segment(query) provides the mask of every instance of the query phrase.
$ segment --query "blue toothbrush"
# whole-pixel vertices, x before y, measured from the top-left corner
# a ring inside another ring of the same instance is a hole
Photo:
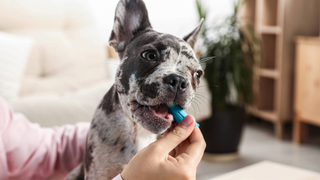
[[[166,107],[167,106],[169,113],[171,113],[173,115],[174,119],[178,125],[188,114],[180,107],[180,106],[175,103],[174,104],[172,103],[165,103]],[[196,122],[195,127],[199,127],[199,124],[197,123]]]

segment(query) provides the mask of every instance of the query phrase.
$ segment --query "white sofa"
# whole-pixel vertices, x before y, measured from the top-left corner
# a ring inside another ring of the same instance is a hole
[[[101,40],[96,30],[94,18],[86,1],[82,0],[18,0],[12,1],[4,0],[0,0],[0,32],[23,36],[27,36],[33,38],[34,42],[20,86],[18,98],[10,102],[13,108],[16,112],[20,112],[27,116],[32,122],[36,122],[45,127],[66,124],[73,124],[80,121],[90,121],[95,109],[104,95],[113,83],[115,70],[119,61],[108,58],[108,52],[105,44]],[[202,119],[210,114],[208,105],[211,103],[205,100],[195,108],[197,118]],[[208,94],[204,86],[200,90],[206,96]],[[189,112],[195,115],[195,112]]]
[[[25,114],[31,121],[40,123],[43,126],[48,126],[59,125],[81,121],[90,121],[94,110],[105,93],[113,82],[112,72],[108,74],[108,65],[107,50],[106,46],[98,35],[93,17],[86,1],[76,0],[18,0],[12,1],[0,0],[0,32],[22,36],[27,36],[33,38],[34,44],[31,50],[19,91],[19,97],[10,102],[15,111]]]

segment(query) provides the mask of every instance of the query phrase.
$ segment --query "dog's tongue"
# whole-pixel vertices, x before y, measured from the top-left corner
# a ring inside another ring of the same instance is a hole
[[[157,115],[162,117],[166,119],[173,119],[173,115],[169,113],[168,114],[168,110],[167,107],[163,104],[162,104],[158,106],[150,106],[150,107]]]

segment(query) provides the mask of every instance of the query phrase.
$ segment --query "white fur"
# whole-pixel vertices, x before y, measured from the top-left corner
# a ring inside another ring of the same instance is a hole
[[[155,141],[156,141],[157,137],[157,135],[152,133],[141,127],[139,127],[137,138],[137,142],[138,150],[139,151]]]

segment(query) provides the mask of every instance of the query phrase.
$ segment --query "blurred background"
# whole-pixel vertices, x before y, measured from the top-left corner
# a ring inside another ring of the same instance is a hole
[[[198,168],[197,179],[234,180],[254,179],[259,180],[307,180],[320,179],[320,37],[319,0],[165,0],[159,1],[145,0],[152,26],[157,31],[171,34],[182,37],[192,31],[197,25],[201,18],[205,18],[205,24],[195,49],[205,73],[196,95],[196,99],[188,112],[196,117],[207,143],[206,152]],[[0,0],[0,96],[7,100],[16,112],[22,113],[31,121],[39,124],[44,127],[49,127],[91,120],[93,113],[102,97],[113,84],[116,70],[119,60],[113,49],[108,46],[108,40],[112,29],[115,9],[119,0]]]

